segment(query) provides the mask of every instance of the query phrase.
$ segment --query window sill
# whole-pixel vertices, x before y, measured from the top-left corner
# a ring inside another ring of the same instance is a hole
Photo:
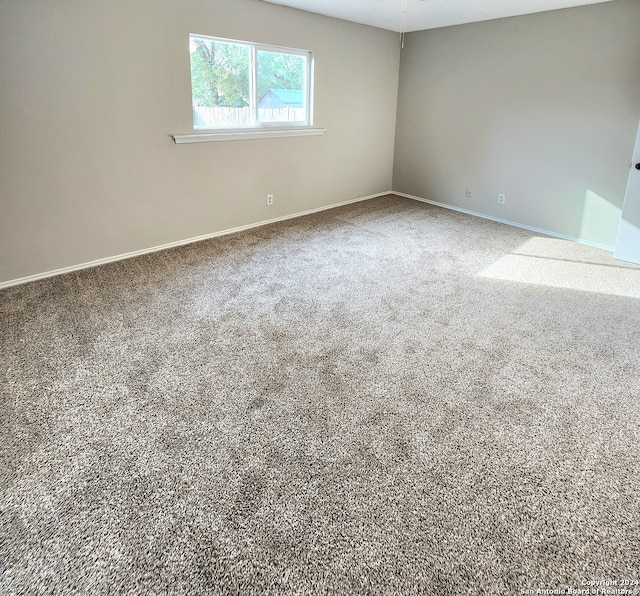
[[[275,129],[242,131],[244,130],[199,133],[180,135],[172,135],[173,140],[177,144],[207,142],[259,139],[287,137],[312,136],[324,135],[327,129],[321,128],[306,128],[302,129]]]

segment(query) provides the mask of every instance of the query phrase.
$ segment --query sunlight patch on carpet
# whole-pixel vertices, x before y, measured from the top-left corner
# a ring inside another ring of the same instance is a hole
[[[541,237],[533,237],[512,252],[502,257],[479,273],[480,277],[511,281],[560,288],[635,298],[640,298],[640,267],[614,260],[610,253],[603,250],[563,240]]]

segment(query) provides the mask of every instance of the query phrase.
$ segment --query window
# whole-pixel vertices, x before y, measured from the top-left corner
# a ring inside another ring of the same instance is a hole
[[[268,46],[195,35],[190,35],[193,126],[196,130],[217,129],[257,128],[275,126],[311,126],[311,104],[312,54],[308,51]]]

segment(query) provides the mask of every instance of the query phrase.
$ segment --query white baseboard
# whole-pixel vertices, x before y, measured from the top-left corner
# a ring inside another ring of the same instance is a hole
[[[258,227],[323,211],[395,193],[391,191],[386,191],[380,193],[356,198],[333,204],[267,220],[186,239],[118,255],[99,259],[75,265],[15,279],[0,283],[0,290],[7,288],[64,274],[131,258],[193,243],[213,238],[231,234]]]
[[[0,290],[7,288],[64,274],[131,258],[230,234],[331,209],[391,194],[496,222],[527,230],[532,232],[582,244],[608,251],[613,252],[614,247],[593,242],[547,230],[492,216],[401,192],[389,190],[387,191],[353,199],[321,207],[250,224],[169,243],[84,263],[11,280],[0,283]]]
[[[392,194],[425,203],[466,214],[523,229],[536,233],[574,242],[612,252],[614,251],[614,247],[593,242],[548,230],[543,229],[530,226],[516,222],[499,218],[485,214],[446,204],[404,193],[392,190]]]

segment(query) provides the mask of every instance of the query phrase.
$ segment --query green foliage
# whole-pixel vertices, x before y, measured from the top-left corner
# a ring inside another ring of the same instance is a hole
[[[250,94],[249,47],[235,44],[223,43],[193,37],[192,41],[191,66],[193,105],[216,106],[241,106],[250,104]]]
[[[205,38],[200,38],[193,36],[191,40],[191,71],[193,104],[203,106],[241,106],[251,104],[250,81],[250,46],[216,41]],[[259,101],[271,89],[304,90],[306,63],[306,59],[302,56],[276,52],[259,50],[257,54],[257,74],[258,90],[257,97]]]
[[[265,51],[258,51],[257,55],[258,67],[257,71],[258,85],[258,99],[260,99],[271,89],[304,90],[305,64],[305,59],[303,56],[273,52]]]

